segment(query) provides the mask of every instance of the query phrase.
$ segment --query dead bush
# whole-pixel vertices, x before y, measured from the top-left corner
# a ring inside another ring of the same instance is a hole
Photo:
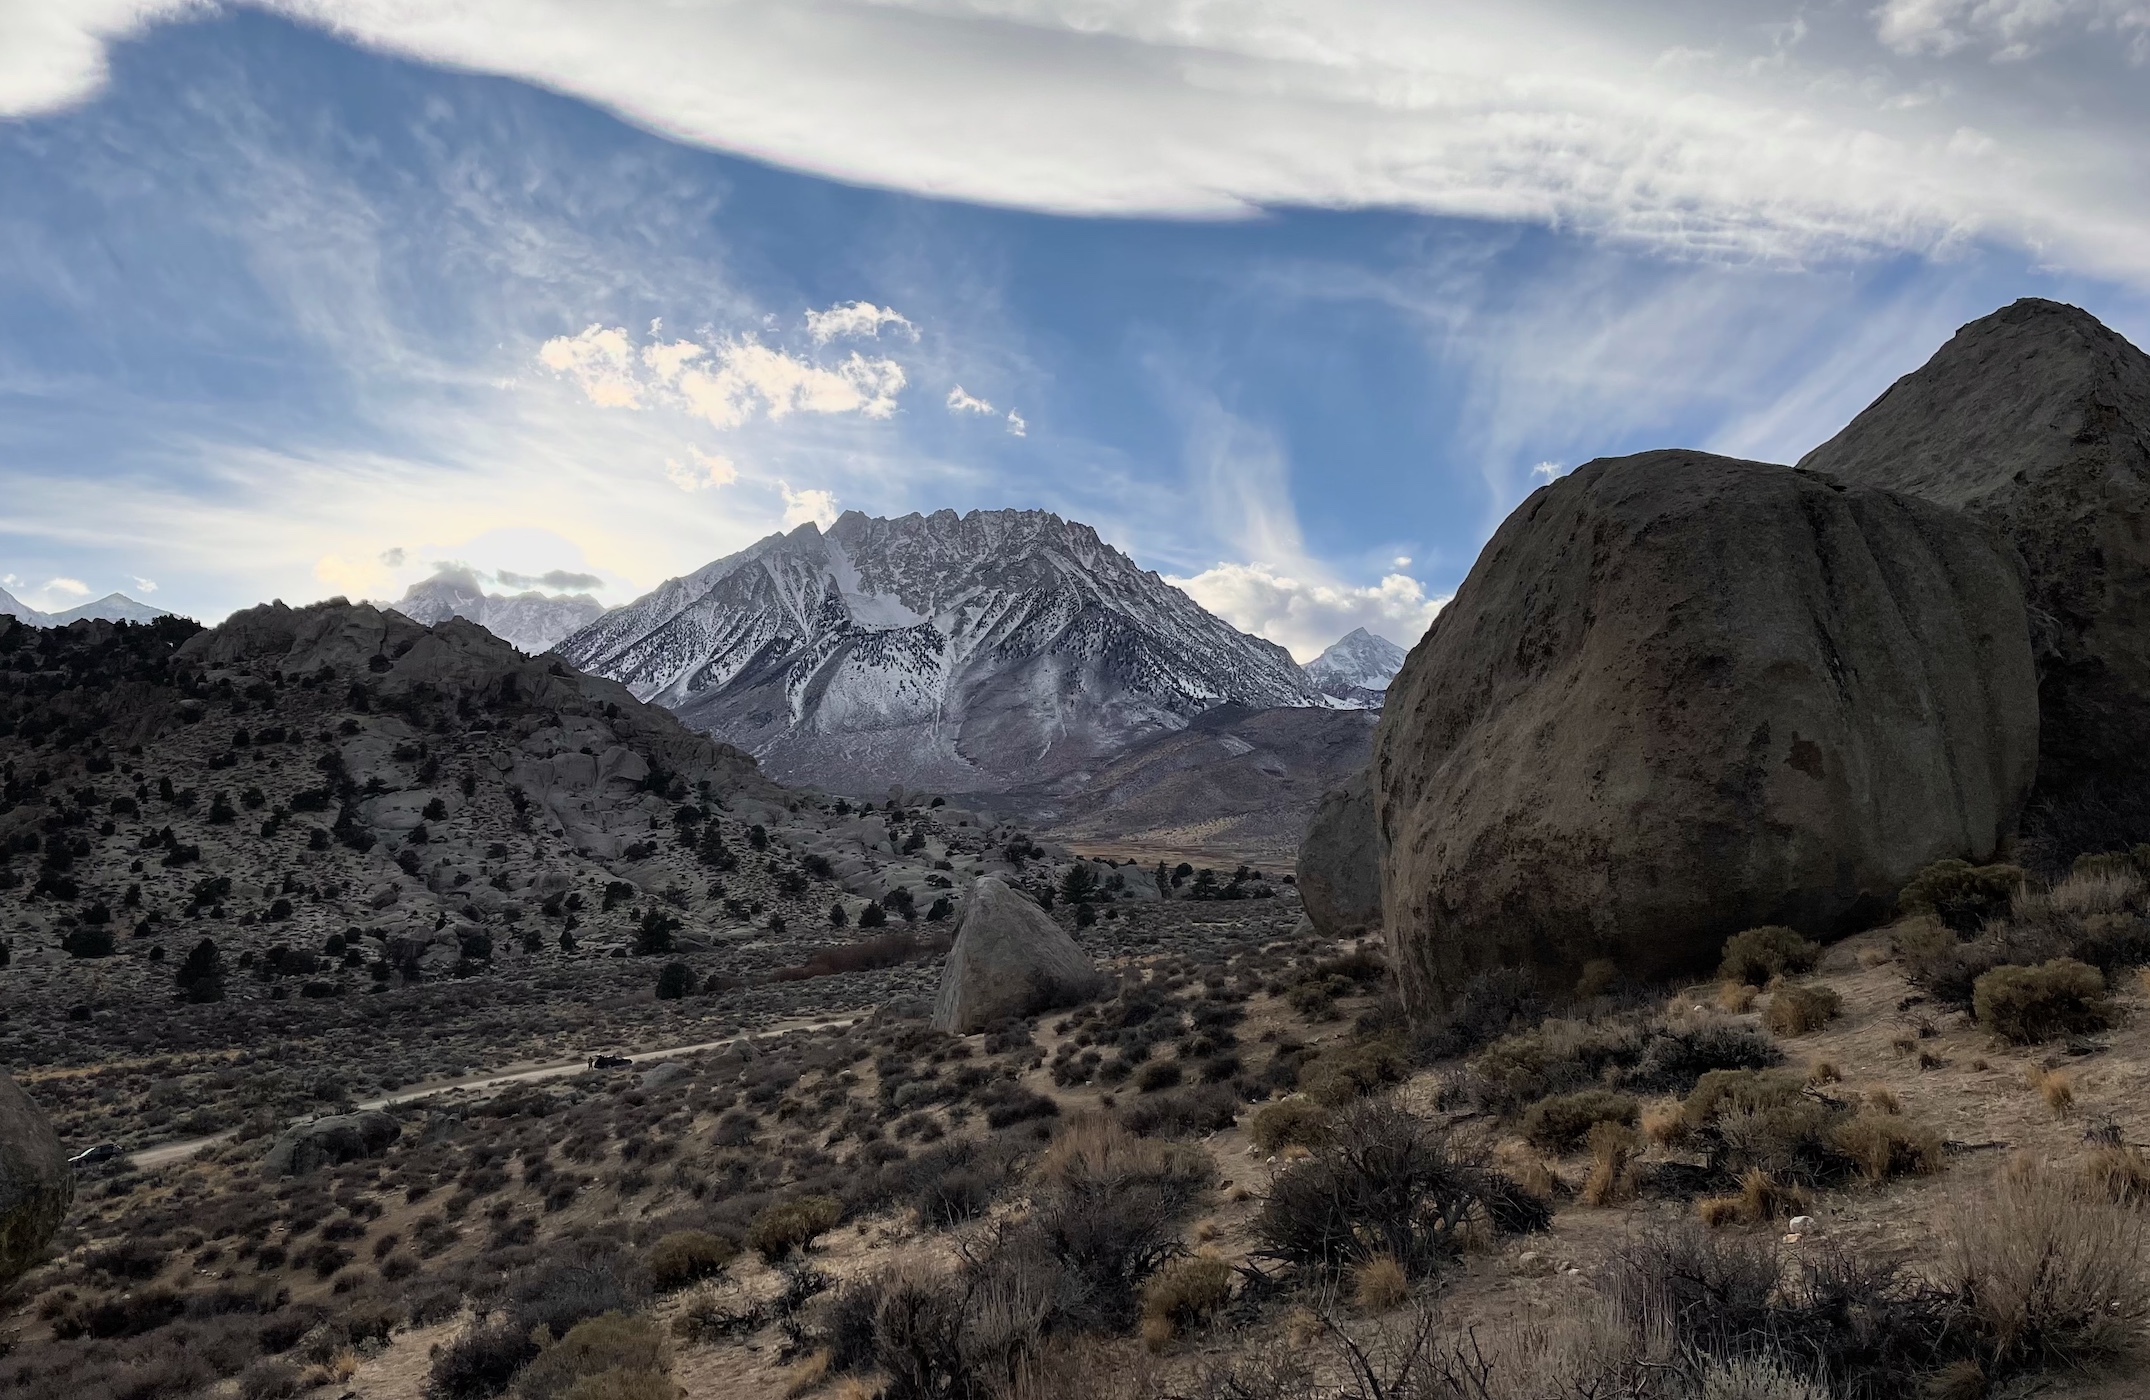
[[[1494,1173],[1437,1125],[1414,1116],[1389,1099],[1361,1101],[1337,1114],[1327,1140],[1307,1157],[1278,1171],[1253,1225],[1263,1255],[1299,1267],[1327,1270],[1363,1265],[1380,1255],[1390,1257],[1415,1278],[1432,1272],[1460,1249],[1460,1227],[1485,1204]]]
[[[1327,1134],[1330,1115],[1325,1109],[1307,1099],[1294,1097],[1264,1106],[1254,1114],[1249,1126],[1249,1135],[1256,1146],[1266,1153],[1274,1153],[1291,1146],[1310,1148],[1319,1146]]]
[[[2106,997],[2105,979],[2097,969],[2067,957],[2031,967],[2001,965],[1977,977],[1973,993],[1973,1011],[1980,1026],[2016,1043],[2035,1043],[2052,1038],[2102,1029],[2113,1023],[2114,1009]]]
[[[1820,1028],[1841,1013],[1842,999],[1833,989],[1817,984],[1786,984],[1773,991],[1763,1022],[1771,1032],[1781,1037],[1796,1037]]]
[[[740,1246],[731,1240],[702,1231],[689,1230],[670,1233],[660,1238],[650,1249],[646,1261],[652,1283],[660,1290],[671,1291],[720,1274],[740,1252]]]
[[[2026,877],[2021,867],[2005,864],[1974,866],[1960,859],[1946,859],[1924,868],[1907,884],[1899,896],[1899,909],[1906,915],[1928,915],[1958,934],[1973,934],[1987,921],[2005,915]]]
[[[658,1324],[645,1318],[610,1313],[578,1323],[562,1338],[544,1347],[519,1375],[515,1389],[521,1400],[553,1400],[569,1394],[582,1395],[595,1388],[584,1383],[617,1372],[630,1373],[635,1379],[616,1377],[603,1389],[616,1393],[628,1390],[638,1393],[652,1388],[650,1382],[661,1382],[669,1394],[670,1351]]]
[[[1605,1121],[1633,1127],[1639,1116],[1639,1105],[1632,1096],[1605,1089],[1589,1089],[1572,1093],[1550,1096],[1532,1105],[1524,1115],[1522,1127],[1525,1140],[1542,1151],[1557,1154],[1571,1151],[1582,1142],[1596,1125]]]
[[[842,1202],[833,1196],[810,1195],[797,1197],[770,1205],[755,1216],[747,1229],[746,1244],[773,1264],[804,1248],[838,1224],[843,1214]]]
[[[2150,1314],[2150,1280],[2145,1277],[2145,1223],[2142,1215],[2111,1204],[2081,1179],[2036,1166],[2003,1172],[1990,1188],[1961,1198],[1950,1215],[1951,1229],[1945,1251],[1945,1277],[1974,1322],[1990,1369],[2073,1365],[2118,1354]]]
[[[1762,926],[1733,935],[1725,942],[1719,972],[1720,978],[1729,983],[1762,986],[1777,977],[1810,972],[1820,957],[1820,946],[1786,926]]]
[[[1071,1122],[1048,1147],[1035,1172],[1031,1216],[1018,1237],[1005,1242],[1003,1253],[1012,1258],[1032,1250],[1066,1273],[1069,1285],[1068,1312],[1075,1325],[1092,1330],[1123,1331],[1134,1316],[1139,1291],[1153,1270],[1180,1251],[1180,1230],[1213,1189],[1216,1169],[1207,1152],[1177,1143],[1138,1137],[1107,1117],[1087,1116]]]
[[[1232,1269],[1223,1260],[1212,1255],[1201,1255],[1168,1262],[1149,1279],[1142,1292],[1141,1337],[1153,1349],[1160,1348],[1182,1333],[1209,1322],[1231,1297]]]

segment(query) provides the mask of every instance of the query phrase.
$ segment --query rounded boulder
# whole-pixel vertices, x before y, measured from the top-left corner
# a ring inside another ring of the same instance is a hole
[[[2039,708],[2021,568],[2013,550],[1979,522],[1928,502],[1791,468],[1676,451],[1591,462],[1532,494],[1503,524],[1392,685],[1374,745],[1374,806],[1382,840],[1384,921],[1408,1005],[1437,1005],[1482,971],[1519,968],[1549,990],[1570,988],[1586,963],[1604,958],[1637,979],[1661,979],[1707,971],[1730,933],[1771,923],[1832,937],[1879,919],[1915,871],[1943,857],[1989,858],[2011,834],[2036,770]]]

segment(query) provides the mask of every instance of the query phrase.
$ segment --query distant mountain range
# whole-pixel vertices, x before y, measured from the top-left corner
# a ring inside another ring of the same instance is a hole
[[[1320,691],[1335,700],[1357,708],[1381,708],[1387,688],[1407,658],[1405,649],[1360,627],[1346,635],[1305,666],[1306,673]]]
[[[116,592],[94,601],[55,613],[47,613],[29,607],[4,590],[0,590],[0,614],[10,615],[28,624],[41,627],[63,626],[78,620],[97,619],[112,621],[147,622],[170,614],[165,610],[153,607]]]
[[[387,605],[421,625],[432,626],[455,616],[478,624],[526,654],[540,655],[605,613],[604,607],[588,594],[553,595],[533,590],[507,595],[486,592],[468,571],[444,569],[435,576],[411,585],[399,600]]]
[[[946,791],[993,792],[1079,783],[1095,768],[1146,735],[1175,730],[1221,704],[1257,709],[1334,706],[1282,648],[1237,630],[1100,540],[1093,528],[1041,511],[943,511],[888,520],[847,511],[826,533],[809,523],[711,563],[595,620],[556,648],[567,659],[677,713],[690,724],[753,753],[776,778],[853,792],[895,784]]]

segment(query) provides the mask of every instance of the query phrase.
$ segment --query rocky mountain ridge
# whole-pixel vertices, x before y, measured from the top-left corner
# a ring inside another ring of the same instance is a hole
[[[457,617],[473,622],[527,654],[540,655],[605,613],[603,605],[587,594],[550,594],[532,589],[506,595],[486,592],[471,575],[453,571],[445,571],[413,584],[389,607],[427,627]]]
[[[93,601],[56,613],[46,613],[28,606],[5,591],[0,589],[0,616],[11,616],[31,626],[56,627],[83,620],[121,621],[145,623],[170,614],[165,610],[141,603],[121,593],[115,592]]]
[[[1257,709],[1331,704],[1281,647],[1241,633],[1101,540],[1091,528],[1042,511],[945,511],[886,520],[848,511],[825,533],[810,522],[672,581],[591,624],[559,645],[559,654],[755,755],[774,777],[845,791],[876,791],[889,783],[980,793],[1048,783],[1078,784],[1088,771],[1144,736],[1171,731],[1221,703]]]

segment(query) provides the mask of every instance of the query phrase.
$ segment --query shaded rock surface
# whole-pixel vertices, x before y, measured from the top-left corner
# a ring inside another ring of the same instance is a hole
[[[6,1285],[41,1260],[45,1248],[64,1219],[74,1193],[74,1178],[55,1132],[43,1113],[7,1075],[0,1073],[0,1286]]]
[[[1667,977],[1706,968],[1731,932],[1773,922],[1831,936],[1879,916],[1911,873],[1943,856],[1989,857],[2011,831],[2034,775],[2038,709],[2020,568],[2007,546],[1967,516],[1911,497],[1788,468],[1675,451],[1593,462],[1532,494],[1504,523],[1393,684],[1375,742],[1374,801],[1384,845],[1384,921],[1409,1001],[1424,1006],[1490,966],[1523,967],[1548,986],[1569,986],[1588,960],[1607,957],[1632,976]]]
[[[308,1174],[323,1167],[381,1155],[401,1134],[401,1125],[393,1115],[377,1109],[325,1117],[288,1129],[275,1140],[262,1162],[262,1174],[269,1179]]]
[[[1105,979],[1074,940],[1040,908],[997,877],[979,879],[966,898],[955,943],[944,966],[931,1024],[938,1030],[968,1035],[998,1020],[1085,1001],[1103,990]]]
[[[1306,915],[1316,931],[1331,939],[1354,935],[1379,926],[1382,919],[1381,862],[1370,771],[1361,768],[1340,787],[1327,792],[1308,827],[1297,861],[1296,878]]]
[[[2027,298],[1965,326],[1923,366],[1903,379],[1800,464],[1962,509],[2000,530],[2023,554],[2041,657],[2039,773],[2024,829],[2045,860],[2150,839],[2150,496],[2150,357],[2077,307]]]

